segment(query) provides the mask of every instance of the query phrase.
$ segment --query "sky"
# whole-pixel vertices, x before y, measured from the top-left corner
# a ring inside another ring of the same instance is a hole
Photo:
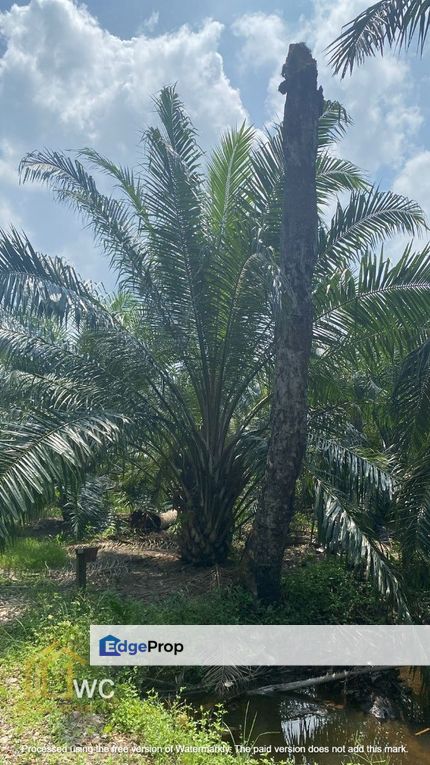
[[[36,250],[68,259],[86,279],[103,282],[110,290],[114,283],[108,263],[77,216],[53,201],[50,192],[40,185],[19,185],[18,164],[25,152],[45,148],[74,151],[89,145],[121,164],[136,165],[142,153],[138,142],[143,130],[154,121],[152,98],[163,85],[176,83],[179,94],[199,131],[201,146],[209,152],[226,128],[248,121],[262,129],[280,119],[284,98],[277,92],[281,67],[291,42],[306,41],[318,61],[319,77],[326,98],[341,100],[354,121],[338,152],[364,169],[372,181],[418,200],[430,217],[430,50],[421,60],[414,49],[400,56],[388,51],[384,57],[371,59],[343,81],[331,74],[324,50],[349,20],[368,5],[367,0],[185,0],[89,0],[85,5],[73,0],[27,0],[13,4],[8,0],[0,0],[0,229],[13,225],[26,232]]]

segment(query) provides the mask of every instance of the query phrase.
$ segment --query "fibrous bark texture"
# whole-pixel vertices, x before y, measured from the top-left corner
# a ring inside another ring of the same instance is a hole
[[[285,180],[280,259],[281,294],[276,326],[276,360],[271,409],[271,433],[264,481],[253,527],[244,555],[244,579],[249,588],[264,602],[269,603],[279,600],[282,562],[289,526],[293,513],[295,487],[302,465],[306,444],[307,422],[307,393],[308,371],[311,350],[313,317],[312,302],[312,281],[317,255],[317,227],[316,168],[318,120],[322,112],[323,101],[322,90],[317,88],[317,65],[305,44],[291,44],[282,72],[285,80],[280,87],[281,92],[287,93],[283,125],[283,137],[285,168]]]

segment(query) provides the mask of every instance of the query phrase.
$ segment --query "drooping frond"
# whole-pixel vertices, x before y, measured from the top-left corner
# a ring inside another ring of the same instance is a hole
[[[340,73],[343,79],[348,72],[352,72],[354,66],[362,64],[367,57],[383,54],[385,46],[403,48],[408,48],[415,38],[421,54],[425,44],[430,24],[430,0],[380,0],[361,13],[346,25],[340,36],[327,48],[330,54],[330,62],[335,73]]]
[[[341,348],[346,353],[349,348],[353,355],[362,354],[363,358],[375,359],[382,355],[393,359],[397,353],[405,353],[410,345],[410,339],[422,333],[429,319],[430,303],[430,246],[425,247],[421,252],[414,252],[409,245],[400,259],[393,265],[381,255],[379,258],[368,253],[361,258],[359,273],[345,269],[329,280],[324,287],[324,282],[319,282],[315,295],[316,312],[314,338],[321,353],[323,349],[331,354],[339,352]]]
[[[316,167],[317,181],[316,185],[317,191],[317,197],[319,205],[326,203],[332,197],[338,193],[344,191],[355,191],[364,190],[369,185],[364,178],[362,173],[354,164],[349,161],[330,156],[327,152],[318,154]]]
[[[319,120],[318,131],[318,146],[319,150],[325,149],[330,145],[335,143],[345,135],[348,126],[352,124],[352,120],[344,107],[339,102],[335,101],[325,100],[323,112]]]
[[[44,183],[53,191],[55,198],[76,210],[83,218],[86,224],[92,228],[96,239],[101,245],[105,253],[110,257],[112,265],[121,273],[125,268],[131,271],[137,268],[145,253],[144,243],[138,236],[139,228],[125,201],[104,195],[98,191],[94,178],[88,173],[82,163],[58,152],[45,150],[33,152],[25,156],[19,166],[23,184],[28,181]]]
[[[32,517],[36,517],[41,508],[54,499],[56,485],[78,487],[85,479],[86,472],[111,449],[117,447],[132,423],[121,415],[107,411],[92,414],[84,410],[69,416],[51,412],[46,412],[14,424],[8,421],[1,423],[0,434],[0,540],[3,544],[18,526]]]
[[[5,311],[31,314],[37,317],[54,318],[63,324],[71,316],[77,325],[85,318],[88,322],[93,322],[97,319],[107,321],[107,316],[93,287],[81,280],[73,268],[59,258],[53,259],[35,252],[27,237],[12,229],[8,235],[5,231],[0,231],[0,305]]]
[[[388,461],[380,455],[367,454],[365,449],[346,444],[337,439],[327,437],[311,430],[308,444],[307,461],[308,467],[313,473],[318,478],[350,498],[354,498],[358,501],[363,501],[370,495],[377,492],[391,497],[394,487],[393,478],[388,464],[382,465]]]
[[[315,509],[318,521],[320,537],[325,546],[330,550],[343,552],[354,566],[364,566],[367,574],[375,582],[381,595],[390,599],[399,615],[403,620],[410,621],[409,609],[400,582],[380,545],[372,539],[366,526],[365,516],[335,495],[327,486],[320,481],[317,486]]]
[[[427,432],[430,412],[430,321],[427,330],[427,338],[406,356],[399,368],[393,394],[393,405],[397,414],[398,432],[401,439],[409,442],[412,438],[420,443]]]
[[[389,191],[383,193],[376,188],[371,188],[367,191],[357,191],[352,193],[348,204],[344,207],[339,203],[334,217],[327,232],[321,226],[319,250],[324,262],[333,261],[337,265],[347,264],[357,259],[367,250],[375,247],[386,238],[401,233],[412,237],[427,228],[425,214],[419,205],[407,198]]]
[[[406,561],[412,560],[417,554],[423,557],[426,561],[430,561],[430,472],[429,447],[427,443],[418,454],[409,458],[410,465],[403,470],[400,475],[401,483],[396,505],[397,531],[400,539],[403,556]]]
[[[114,487],[107,475],[87,477],[84,484],[78,489],[63,489],[60,493],[60,499],[59,503],[64,517],[67,521],[68,527],[79,540],[87,529],[96,530],[103,530],[111,520],[106,499],[107,492]]]

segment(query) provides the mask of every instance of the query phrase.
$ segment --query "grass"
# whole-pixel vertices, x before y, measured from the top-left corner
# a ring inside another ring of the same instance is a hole
[[[41,539],[26,537],[19,537],[8,546],[4,552],[0,553],[0,569],[16,571],[42,571],[47,568],[52,569],[57,569],[66,565],[68,561],[68,557],[66,552],[58,539]]]
[[[164,686],[177,687],[179,675],[181,686],[189,687],[202,682],[205,669],[198,667],[185,668],[103,667],[82,666],[78,661],[73,667],[73,676],[90,682],[108,677],[115,681],[115,696],[110,702],[97,698],[93,701],[63,700],[65,674],[67,670],[63,649],[70,649],[87,661],[89,653],[89,628],[92,623],[141,624],[148,623],[175,624],[332,623],[389,621],[390,616],[376,592],[369,584],[358,579],[345,563],[334,557],[320,558],[311,557],[284,577],[284,601],[275,609],[258,608],[240,587],[214,591],[203,596],[176,595],[158,602],[147,603],[113,592],[77,594],[72,590],[63,591],[43,573],[45,569],[65,565],[67,556],[59,540],[19,539],[0,556],[0,568],[22,572],[21,578],[24,583],[26,571],[36,572],[30,583],[31,605],[19,620],[0,630],[0,742],[5,729],[11,729],[16,740],[22,743],[40,742],[60,746],[73,744],[79,731],[87,731],[87,741],[94,735],[101,743],[141,747],[141,753],[101,755],[101,759],[90,759],[83,754],[70,753],[34,755],[16,752],[5,764],[26,765],[36,761],[49,765],[85,765],[89,762],[118,763],[141,763],[145,765],[208,765],[234,765],[257,762],[251,755],[239,755],[225,748],[226,739],[221,707],[209,712],[191,710],[180,698],[167,704],[159,699],[153,690],[161,680]],[[41,650],[54,644],[57,652],[49,665],[49,697],[28,698],[25,693],[28,668],[35,667]],[[173,755],[165,749],[166,745],[180,747]],[[178,751],[184,747],[195,747],[197,751]],[[259,758],[260,765],[272,761]]]

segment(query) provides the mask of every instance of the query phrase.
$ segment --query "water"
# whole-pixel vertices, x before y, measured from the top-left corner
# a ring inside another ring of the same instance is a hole
[[[344,763],[373,762],[389,761],[391,765],[430,765],[430,731],[421,735],[415,735],[430,726],[430,709],[426,708],[415,693],[410,697],[406,696],[399,710],[401,719],[379,721],[342,697],[329,692],[329,685],[301,694],[281,694],[241,698],[231,702],[228,709],[228,722],[237,741],[244,736],[257,747],[270,747],[270,755],[277,760],[287,759],[289,755],[276,752],[276,747],[292,746],[306,751],[295,755],[295,764],[340,765]],[[348,754],[348,747],[364,746],[357,754]],[[366,751],[368,744],[374,746],[373,761]],[[332,748],[345,746],[345,753],[336,753]],[[386,747],[397,747],[391,755],[384,751]],[[374,753],[379,746],[383,754]],[[407,753],[401,752],[403,746]]]

